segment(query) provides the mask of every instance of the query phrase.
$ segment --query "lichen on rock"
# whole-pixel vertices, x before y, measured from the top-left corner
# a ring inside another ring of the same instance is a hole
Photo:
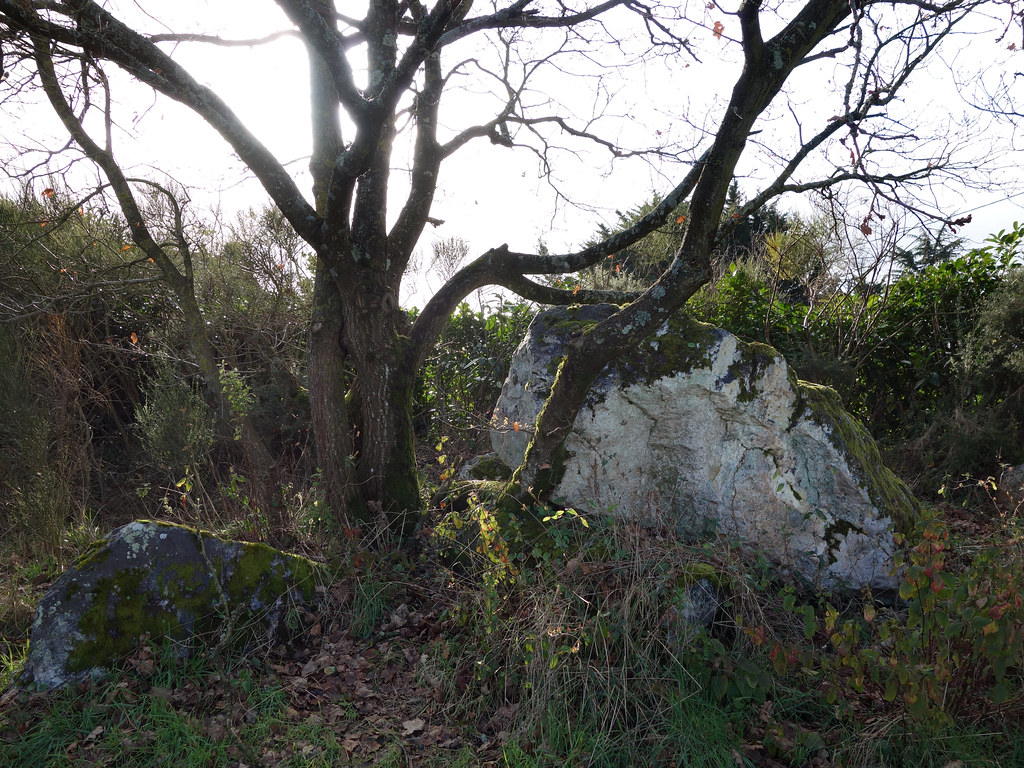
[[[769,345],[745,343],[727,332],[680,315],[666,323],[636,350],[608,366],[593,386],[565,444],[564,469],[550,501],[580,509],[674,528],[686,537],[712,532],[758,547],[788,573],[822,588],[896,587],[894,532],[910,531],[919,509],[909,489],[882,465],[876,445],[862,425],[845,412],[835,391],[799,381],[781,356]],[[492,446],[503,463],[515,468],[523,458],[569,337],[614,312],[613,305],[553,309],[538,315],[516,353],[492,420]]]
[[[266,642],[275,638],[283,627],[287,607],[312,599],[321,567],[308,559],[278,551],[266,545],[225,540],[205,531],[168,523],[137,521],[121,527],[89,548],[50,588],[37,607],[22,681],[47,689],[100,672],[132,652],[144,634],[156,640],[216,642],[226,628]]]

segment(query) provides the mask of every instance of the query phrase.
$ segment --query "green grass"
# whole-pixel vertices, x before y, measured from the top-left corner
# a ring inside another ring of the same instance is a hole
[[[36,694],[27,698],[28,706],[6,712],[6,722],[0,721],[0,765],[16,768],[58,768],[99,764],[133,768],[167,763],[179,768],[213,768],[237,766],[240,759],[250,764],[257,763],[262,750],[288,742],[307,745],[307,753],[321,760],[324,766],[339,764],[339,746],[333,732],[321,726],[285,721],[286,696],[281,689],[266,685],[249,667],[240,663],[233,669],[216,670],[209,659],[200,655],[180,659],[170,645],[158,653],[154,672],[144,679],[127,672],[102,681],[69,686],[47,694]],[[290,765],[304,766],[317,764],[294,756]],[[237,725],[232,729],[231,718],[236,715]]]
[[[1017,726],[955,725],[940,733],[920,729],[911,722],[891,721],[850,734],[849,740],[836,752],[837,763],[854,768],[946,768],[953,765],[962,768],[1021,768],[1024,764],[1024,732]]]

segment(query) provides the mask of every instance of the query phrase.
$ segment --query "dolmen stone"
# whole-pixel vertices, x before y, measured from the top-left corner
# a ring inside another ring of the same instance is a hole
[[[38,604],[31,629],[29,651],[20,682],[46,689],[98,674],[132,653],[144,634],[152,641],[195,641],[215,643],[226,629],[236,629],[261,642],[273,641],[281,630],[288,609],[313,599],[320,567],[315,562],[260,544],[226,540],[197,529],[160,522],[136,521],[117,529],[95,544],[55,581]]]
[[[908,533],[920,510],[909,488],[882,465],[877,446],[863,426],[845,411],[835,390],[801,381],[773,347],[740,341],[735,335],[680,315],[667,322],[636,350],[607,367],[593,386],[566,442],[551,500],[561,506],[670,528],[686,538],[715,533],[760,551],[781,570],[810,586],[827,589],[871,587],[886,590],[898,588],[894,533]],[[497,458],[512,468],[520,464],[532,436],[532,426],[549,392],[569,336],[616,311],[612,304],[550,309],[538,315],[515,354],[492,419],[491,441]]]

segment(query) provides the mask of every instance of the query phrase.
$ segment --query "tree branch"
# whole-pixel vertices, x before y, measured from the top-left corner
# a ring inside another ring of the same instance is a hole
[[[280,163],[255,137],[213,90],[201,85],[183,68],[148,39],[128,27],[91,0],[77,0],[61,4],[54,9],[66,14],[74,26],[62,26],[42,17],[16,0],[0,0],[0,9],[13,29],[76,48],[94,59],[112,61],[149,86],[192,109],[219,133],[232,147],[253,172],[301,236],[316,248],[320,234],[320,219],[306,201]]]
[[[314,3],[326,7],[326,3],[306,0],[276,0],[289,19],[299,28],[305,42],[317,51],[331,75],[337,89],[339,98],[352,117],[357,123],[369,115],[369,104],[355,84],[353,73],[345,55],[345,46],[337,31],[332,29]]]

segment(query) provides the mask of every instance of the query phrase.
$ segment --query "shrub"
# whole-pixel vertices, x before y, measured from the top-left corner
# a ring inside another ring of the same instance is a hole
[[[465,435],[484,428],[490,417],[508,372],[512,353],[520,342],[533,316],[533,310],[527,303],[501,301],[496,306],[474,311],[464,302],[449,319],[438,343],[418,375],[414,411],[419,431],[426,431],[432,440],[443,436],[462,437],[455,449],[475,448],[472,440],[467,441]]]

